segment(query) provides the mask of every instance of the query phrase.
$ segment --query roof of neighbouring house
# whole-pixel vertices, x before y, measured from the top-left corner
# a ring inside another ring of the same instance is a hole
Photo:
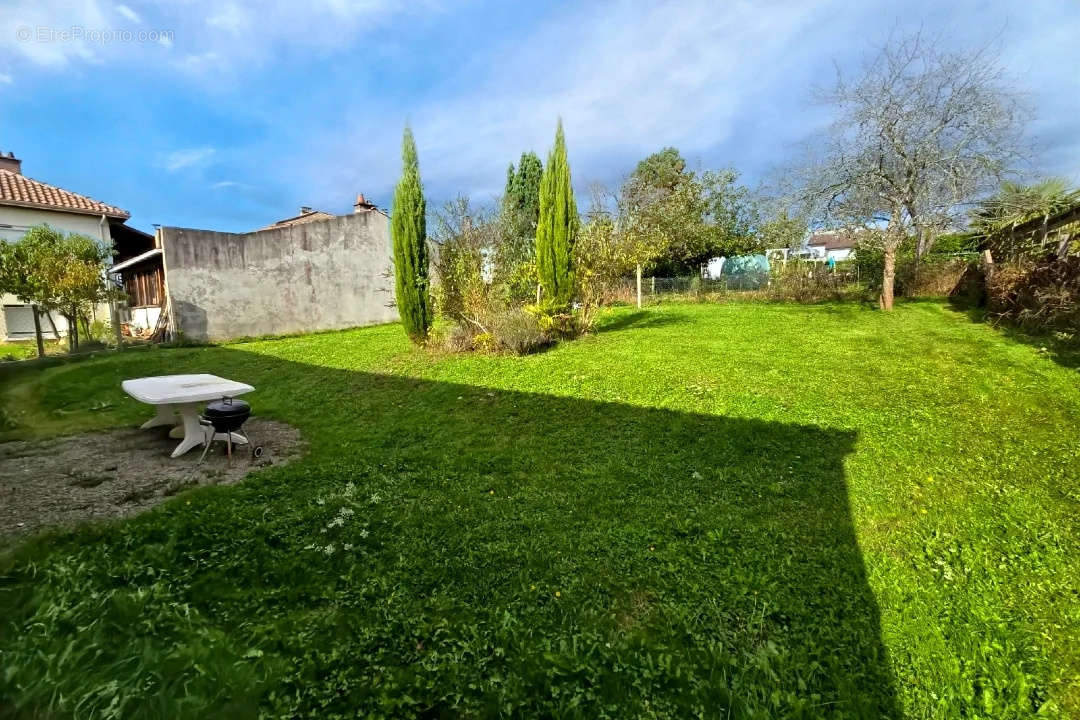
[[[281,220],[259,229],[264,230],[285,227],[309,222],[334,219],[335,215],[318,210],[314,210],[309,208],[303,208],[299,215]]]
[[[852,231],[820,231],[813,234],[808,241],[808,246],[818,247],[822,247],[826,250],[849,249],[855,247],[857,240],[857,233]]]
[[[124,220],[130,218],[130,213],[122,209],[64,189],[38,181],[11,170],[0,169],[0,206],[12,206],[45,209],[81,214],[101,215]]]

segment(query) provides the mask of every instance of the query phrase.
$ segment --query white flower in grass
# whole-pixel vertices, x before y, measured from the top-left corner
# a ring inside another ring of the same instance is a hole
[[[376,492],[371,495],[369,499],[372,504],[378,504],[382,499],[380,494]]]
[[[369,536],[369,532],[366,528],[359,530],[359,534],[361,538],[366,538]]]
[[[351,551],[354,547],[354,545],[350,543],[345,543],[342,548],[346,551]]]
[[[333,544],[331,543],[324,548],[323,551],[328,557],[334,554],[335,548]]]

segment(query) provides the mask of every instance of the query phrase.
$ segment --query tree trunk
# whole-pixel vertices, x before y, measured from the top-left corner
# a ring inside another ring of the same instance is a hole
[[[110,303],[110,318],[116,344],[117,350],[123,350],[123,343],[122,330],[120,324],[120,315],[117,301],[113,299]]]
[[[78,318],[72,315],[65,314],[65,318],[68,326],[68,353],[74,353],[78,348]]]
[[[641,287],[642,273],[642,267],[639,263],[636,267],[636,292],[637,308],[642,308],[642,291]]]
[[[40,320],[38,308],[35,304],[31,306],[34,323],[38,358],[40,359],[45,357],[45,351],[43,342],[43,338]]]
[[[889,311],[893,310],[896,246],[890,243],[885,246],[884,251],[884,256],[882,286],[879,303],[882,310]]]

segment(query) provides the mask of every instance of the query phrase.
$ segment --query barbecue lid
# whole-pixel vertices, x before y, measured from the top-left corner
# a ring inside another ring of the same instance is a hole
[[[226,397],[222,399],[208,403],[203,414],[207,419],[218,418],[229,418],[241,416],[246,416],[250,414],[250,405],[243,400]]]

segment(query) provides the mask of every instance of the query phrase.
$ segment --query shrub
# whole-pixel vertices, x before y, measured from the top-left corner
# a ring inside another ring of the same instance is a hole
[[[1040,332],[1057,331],[1076,335],[1080,334],[1080,257],[1073,256],[1062,259],[1054,258],[1031,264],[1014,263],[997,267],[987,285],[987,313],[991,319],[1007,322],[1027,330]]]
[[[857,282],[857,270],[853,263],[841,263],[834,269],[823,263],[792,260],[785,263],[773,262],[771,265],[768,284],[764,291],[765,296],[771,300],[801,302],[819,302],[833,300],[853,299],[862,295],[862,291]]]
[[[917,297],[940,297],[953,295],[962,283],[969,267],[978,260],[975,252],[944,253],[933,252],[916,261],[913,243],[902,245],[897,253],[894,291],[896,296],[912,298]],[[860,280],[865,284],[868,296],[873,297],[880,291],[883,263],[883,254],[880,248],[868,247],[858,247],[855,262]],[[942,248],[963,247],[962,242],[949,240]]]
[[[551,345],[553,341],[552,336],[542,328],[537,317],[521,308],[512,308],[495,314],[491,319],[489,327],[493,349],[505,350],[517,355],[523,355],[536,352]]]
[[[455,322],[439,332],[435,344],[444,351],[456,353],[473,351],[486,352],[507,352],[517,355],[524,355],[536,352],[553,344],[556,333],[545,331],[536,315],[519,307],[489,307],[479,316],[468,322]]]

